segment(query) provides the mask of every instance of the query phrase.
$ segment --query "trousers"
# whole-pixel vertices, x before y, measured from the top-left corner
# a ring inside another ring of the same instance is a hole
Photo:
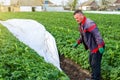
[[[90,53],[89,56],[89,63],[92,71],[91,75],[91,79],[94,80],[101,80],[101,65],[102,53],[101,55],[99,51],[96,53]]]

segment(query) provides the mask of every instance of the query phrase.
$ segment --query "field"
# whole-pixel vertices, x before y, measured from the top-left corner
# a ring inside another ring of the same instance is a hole
[[[49,32],[55,37],[58,49],[60,55],[64,55],[66,57],[71,59],[78,64],[83,68],[91,71],[88,62],[88,54],[89,52],[84,49],[83,45],[80,45],[77,49],[73,49],[72,46],[76,41],[79,37],[78,25],[77,24],[73,17],[73,16],[72,12],[30,12],[32,13],[26,12],[23,12],[19,13],[0,13],[0,20],[5,20],[13,18],[32,19],[33,19],[39,22],[44,25]],[[35,52],[27,47],[21,43],[16,39],[1,25],[0,26],[0,45],[3,45],[1,46],[0,47],[0,73],[1,71],[0,76],[1,79],[5,77],[6,75],[9,76],[5,78],[7,78],[13,74],[12,78],[16,77],[17,74],[20,74],[17,76],[29,76],[24,74],[23,74],[25,70],[26,71],[29,73],[33,71],[31,70],[35,68],[39,71],[40,71],[39,68],[42,63],[36,64],[38,63],[36,63],[32,66],[28,66],[28,65],[31,59],[33,62],[35,58],[35,61],[37,57],[38,61],[42,59],[41,58],[39,59]],[[120,21],[120,15],[94,14],[88,14],[87,12],[86,16],[96,22],[104,40],[106,44],[105,53],[103,54],[102,65],[102,76],[104,80],[120,80],[120,65],[119,67],[120,61]],[[57,78],[61,76],[61,75],[65,77],[66,79],[65,74],[61,73],[59,73],[56,69],[53,69],[53,66],[49,67],[54,70],[51,70],[49,72],[48,64],[45,64],[46,68],[48,72],[47,73],[48,75],[44,76],[44,78],[49,77],[49,75],[53,74],[52,76],[56,78],[55,76],[57,75]],[[18,71],[22,69],[24,71],[23,72],[15,72],[17,66],[21,66],[20,69],[17,69]],[[30,68],[30,71],[24,68],[23,68],[26,64],[29,70]],[[32,57],[33,59],[30,58],[31,55],[35,55],[36,58]],[[23,62],[24,61],[29,62],[25,64],[22,64]],[[30,74],[31,77],[35,75],[36,74]],[[17,57],[18,58],[14,59],[16,56],[17,53]],[[33,66],[40,66],[38,67],[33,67]],[[12,68],[12,71],[10,71],[11,69],[9,68]],[[7,69],[7,71],[4,69],[5,68]],[[11,72],[9,75],[8,72]],[[19,61],[16,63],[14,62]],[[56,71],[56,73],[53,72]],[[43,59],[42,60],[44,63]]]

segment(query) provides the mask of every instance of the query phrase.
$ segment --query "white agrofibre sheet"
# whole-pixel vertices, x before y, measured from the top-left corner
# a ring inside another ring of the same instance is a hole
[[[43,25],[34,20],[28,19],[11,19],[4,21],[0,21],[0,23],[8,29],[15,37],[19,39],[19,41],[20,41],[27,45],[31,48],[35,50],[40,56],[44,57],[45,61],[51,63],[55,66],[61,71],[59,58],[58,51],[57,49],[55,40],[53,36],[47,31]]]

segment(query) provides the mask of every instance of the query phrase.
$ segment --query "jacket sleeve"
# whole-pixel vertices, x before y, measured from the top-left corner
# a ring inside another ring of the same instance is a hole
[[[97,27],[95,23],[94,26],[94,27],[91,31],[92,34],[98,46],[98,48],[103,47],[104,46],[104,42]]]
[[[81,37],[77,40],[77,44],[83,43],[82,42],[82,37]]]
[[[76,43],[77,41],[77,44],[79,44],[83,42],[82,39],[82,34],[80,32],[80,37],[81,38],[77,39]],[[80,30],[80,25],[78,28],[79,32]]]

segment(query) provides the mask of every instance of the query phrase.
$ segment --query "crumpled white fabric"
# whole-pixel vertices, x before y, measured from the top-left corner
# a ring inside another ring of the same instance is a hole
[[[59,58],[58,51],[57,49],[55,40],[53,36],[47,31],[46,31],[45,27],[41,24],[34,20],[28,19],[11,19],[4,21],[0,21],[0,22],[3,26],[7,27],[10,32],[17,38],[20,40],[18,41],[20,41],[27,45],[31,48],[35,50],[40,56],[44,57],[45,61],[51,63],[55,66],[61,71]]]

